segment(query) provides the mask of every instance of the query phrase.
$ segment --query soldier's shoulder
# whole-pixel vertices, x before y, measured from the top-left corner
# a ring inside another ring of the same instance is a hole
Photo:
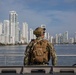
[[[36,41],[36,39],[31,39],[30,43],[32,43]]]
[[[53,43],[49,42],[51,41],[46,40],[48,46],[53,46]]]
[[[48,43],[49,41],[45,39],[41,40],[45,43]]]
[[[32,38],[30,42],[29,42],[27,46],[30,47],[28,46],[32,46],[32,45],[35,40],[33,39]]]

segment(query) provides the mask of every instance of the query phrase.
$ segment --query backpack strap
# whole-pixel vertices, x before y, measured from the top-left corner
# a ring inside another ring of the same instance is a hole
[[[33,51],[34,46],[39,42],[43,39],[41,39],[37,41],[35,40],[34,39],[34,43],[31,48]]]

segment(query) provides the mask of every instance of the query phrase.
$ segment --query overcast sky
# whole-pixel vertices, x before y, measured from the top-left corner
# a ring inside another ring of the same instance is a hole
[[[33,28],[34,29],[42,24],[45,24],[46,26],[47,32],[51,33],[49,34],[51,35],[55,36],[53,35],[61,33],[63,34],[66,30],[67,32],[68,30],[70,37],[74,36],[74,35],[76,31],[76,0],[0,0],[0,22],[4,22],[2,21],[10,19],[9,18],[9,11],[16,11],[18,15],[18,20],[20,23],[20,28],[22,27],[22,23],[25,22],[27,22],[29,26],[29,28]]]

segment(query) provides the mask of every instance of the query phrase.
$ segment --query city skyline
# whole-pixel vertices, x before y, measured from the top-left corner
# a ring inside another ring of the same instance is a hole
[[[22,29],[20,29],[18,19],[18,15],[16,11],[9,11],[9,20],[4,20],[4,22],[2,23],[0,23],[0,38],[1,40],[3,36],[3,42],[8,43],[13,43],[14,44],[20,42],[24,43],[27,42],[27,43],[31,41],[31,39],[35,39],[36,38],[34,34],[33,33],[33,29],[31,28],[29,28],[29,26],[27,22],[23,22],[22,25]],[[66,31],[63,33],[55,34],[55,37],[54,37],[50,34],[48,34],[50,33],[46,31],[45,36],[44,38],[49,40],[50,42],[63,43],[68,43],[70,39],[70,44],[72,41],[72,43],[76,41],[76,32],[74,36],[75,37],[69,37],[68,31]],[[44,24],[41,25],[42,29],[44,26],[46,29],[46,25]],[[3,29],[3,33],[2,31]],[[54,38],[54,42],[53,40]]]
[[[31,41],[31,39],[35,39],[36,37],[33,33],[33,29],[32,28],[28,29],[28,23],[27,22],[23,22],[22,27],[22,29],[19,28],[18,15],[16,12],[17,11],[9,11],[9,20],[4,20],[4,22],[2,23],[0,23],[0,43],[9,44],[14,44],[23,43],[27,43]],[[65,31],[63,34],[59,33],[61,34],[56,34],[55,37],[54,37],[47,32],[45,32],[44,40],[45,39],[47,39],[49,42],[54,43],[60,44],[67,43],[76,43],[76,32],[74,36],[75,37],[69,38],[68,35],[68,31]],[[46,28],[46,25],[42,24],[41,26],[42,28]]]
[[[75,22],[76,18],[76,0],[30,0],[32,1],[26,0],[0,0],[0,22],[3,22],[3,20],[9,19],[8,15],[9,11],[13,11],[12,10],[17,12],[18,14],[18,18],[20,29],[22,26],[22,24],[23,22],[27,22],[29,26],[29,28],[33,28],[34,29],[42,24],[45,24],[46,26],[47,33],[48,31],[51,35],[55,36],[55,34],[64,33],[66,31],[70,32],[69,33],[69,36],[72,37],[73,35],[73,38],[76,31],[76,20]]]
[[[18,16],[16,17],[17,19],[18,26],[21,31],[25,30],[23,29],[24,27],[23,26],[21,27],[20,28],[18,18],[19,16],[16,11],[9,11],[8,15],[9,13],[9,21],[10,19],[10,13],[15,13],[13,14]],[[29,30],[29,34],[30,33],[30,29],[33,30],[34,30],[33,27],[30,28],[27,22],[26,21],[24,22],[20,25],[28,25],[28,29],[27,29],[27,26],[25,26],[26,28],[24,29],[28,30]],[[56,36],[56,34],[64,34],[64,32],[68,31],[67,30],[62,33],[61,32],[57,33],[53,35],[49,34],[50,35],[54,37]],[[4,22],[0,22],[1,25],[4,25],[3,23],[6,21],[7,23],[8,19],[5,20],[2,21]],[[40,27],[45,26],[46,28],[48,27],[44,24],[42,24],[38,26],[38,27],[42,26]],[[74,32],[74,34],[73,39],[75,36],[76,32]],[[12,18],[12,17],[11,16],[11,18]],[[15,17],[14,16],[14,18],[15,18]],[[3,26],[3,27],[4,27],[5,26]],[[4,29],[3,28],[3,30],[4,30]],[[12,30],[13,30],[13,29],[12,28]],[[33,31],[32,32],[33,34]],[[47,32],[47,31],[46,30],[46,32]],[[1,33],[2,33],[2,32],[1,31]],[[13,33],[13,32],[12,31],[12,33]],[[27,33],[28,35],[28,32]],[[24,33],[24,35],[25,35],[25,34]],[[32,34],[32,36],[33,36],[33,35]],[[28,36],[27,35],[27,37],[28,37]],[[70,37],[69,36],[69,38],[70,38]]]

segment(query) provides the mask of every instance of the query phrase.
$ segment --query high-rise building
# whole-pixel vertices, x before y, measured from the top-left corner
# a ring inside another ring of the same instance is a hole
[[[62,42],[62,34],[60,34],[62,33],[58,34],[58,43],[61,44]]]
[[[18,14],[14,11],[10,11],[9,18],[9,29],[10,39],[10,43],[14,44],[18,42],[18,38],[17,40],[18,36]]]
[[[5,44],[9,44],[9,20],[4,20],[4,32],[5,40]]]
[[[19,41],[19,23],[18,21],[15,27],[15,43],[18,43]]]
[[[54,40],[53,36],[50,36],[50,42],[53,43],[53,38]]]
[[[68,43],[68,31],[66,31],[63,35],[63,43]]]
[[[4,43],[4,36],[2,32],[3,24],[4,23],[0,23],[0,43]]]
[[[55,41],[56,39],[55,43],[58,44],[58,34],[56,34],[56,38]]]
[[[51,34],[47,33],[47,38],[48,42],[50,39],[50,35]]]
[[[69,43],[73,44],[74,42],[74,38],[70,38],[69,41]]]
[[[63,36],[60,32],[60,34],[56,34],[55,42],[56,44],[60,44],[63,43]]]
[[[18,31],[19,29],[19,35],[18,40],[19,38],[19,43],[21,43],[21,31],[19,27]]]
[[[2,34],[0,36],[0,43],[1,43],[5,44],[5,36],[6,35]]]
[[[47,39],[47,32],[45,32],[44,39]]]
[[[63,35],[61,33],[60,38],[60,42],[62,45],[63,41]]]
[[[3,23],[0,23],[0,36],[2,33],[2,27]]]
[[[75,36],[74,41],[76,44],[76,33],[75,31]]]
[[[25,21],[23,24],[22,32],[22,36],[24,43],[28,43],[28,25]]]
[[[34,29],[30,28],[30,42],[32,38],[33,40],[34,37],[33,30]]]

